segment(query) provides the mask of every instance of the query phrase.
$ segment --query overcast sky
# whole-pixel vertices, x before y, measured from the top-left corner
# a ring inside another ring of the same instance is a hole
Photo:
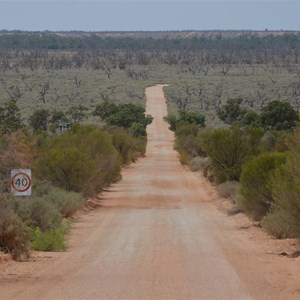
[[[272,0],[258,1],[250,0],[228,1],[224,0],[214,1],[203,1],[199,0],[191,1],[175,1],[169,0],[163,1],[155,0],[141,1],[113,0],[109,1],[93,0],[73,0],[65,1],[43,0],[29,1],[25,0],[15,1],[0,1],[0,29],[14,30],[74,30],[97,31],[107,31],[168,30],[205,30],[216,29],[227,30],[232,29],[273,30],[300,30],[300,1],[276,1]]]

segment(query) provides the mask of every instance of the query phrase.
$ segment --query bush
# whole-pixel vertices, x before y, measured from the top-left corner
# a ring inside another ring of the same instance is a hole
[[[209,165],[209,159],[210,158],[206,157],[197,156],[190,160],[189,165],[190,169],[194,172],[199,171],[204,171]]]
[[[18,202],[18,206],[17,212],[23,221],[29,226],[33,228],[38,226],[42,231],[46,231],[56,227],[61,223],[62,217],[57,208],[52,204],[43,198],[41,197],[31,197],[25,201],[20,199]]]
[[[272,153],[265,153],[260,155],[256,157],[252,160],[247,163],[244,167],[241,176],[241,191],[242,197],[239,204],[256,220],[261,220],[271,209],[274,202],[271,189],[270,184],[271,177],[275,170],[285,163],[288,156],[288,153],[278,153],[274,152]]]
[[[178,125],[189,125],[194,124],[192,125],[197,125],[198,128],[202,128],[205,127],[205,116],[199,113],[195,112],[189,112],[181,110],[179,110],[178,113],[179,117],[178,117],[174,115],[169,115],[164,117],[164,120],[169,123],[170,127],[168,128],[173,131],[177,131]]]
[[[117,151],[112,144],[112,139],[110,135],[102,130],[91,126],[75,126],[71,131],[47,141],[41,150],[40,156],[36,164],[35,170],[40,179],[44,179],[52,182],[55,186],[60,187],[68,191],[73,191],[82,193],[86,196],[96,195],[104,187],[120,178],[120,162]]]
[[[241,129],[235,126],[227,129],[223,129],[207,130],[199,133],[199,142],[201,147],[208,155],[211,159],[212,168],[217,182],[220,183],[227,181],[239,181],[240,176],[243,164],[247,162],[250,158],[260,152],[260,144],[263,134],[263,130],[247,128]]]
[[[226,104],[221,107],[217,112],[218,116],[221,120],[227,124],[234,124],[239,122],[242,117],[244,113],[245,112],[241,109],[240,104],[242,103],[242,99],[238,98],[240,99],[229,99]]]
[[[82,197],[79,193],[72,192],[68,192],[57,188],[58,189],[53,189],[50,193],[46,194],[43,198],[44,199],[49,203],[53,204],[57,209],[61,215],[62,217],[67,218],[72,216],[78,209],[82,207],[84,203],[84,199]]]
[[[144,128],[152,122],[153,118],[149,115],[145,115],[145,108],[141,106],[130,103],[121,104],[115,105],[117,104],[112,104],[106,101],[106,102],[97,105],[95,110],[93,114],[99,116],[109,125],[113,125],[126,128],[129,128],[135,123],[141,124]]]
[[[283,214],[277,210],[274,210],[266,215],[262,220],[261,223],[262,227],[271,235],[277,238],[281,239],[293,236],[291,228]]]
[[[18,259],[24,257],[28,258],[30,249],[30,237],[29,230],[17,215],[13,211],[11,208],[7,207],[7,204],[3,198],[3,195],[0,195],[0,250],[5,251],[12,253],[14,259]]]
[[[179,123],[194,124],[198,126],[199,127],[205,127],[205,116],[202,115],[202,114],[195,112],[189,112],[181,110],[179,112],[179,117],[178,121]]]
[[[266,129],[283,130],[290,130],[294,128],[299,120],[299,116],[297,112],[293,108],[289,102],[283,102],[275,100],[270,102],[264,107],[262,109],[261,116],[261,120],[262,124]]]
[[[22,127],[20,111],[15,101],[8,101],[2,106],[0,106],[0,126],[4,128],[2,129],[5,131],[18,129]]]
[[[177,130],[176,129],[176,126],[178,121],[177,117],[174,115],[169,115],[164,117],[164,121],[165,121],[170,125],[169,129],[173,131]]]
[[[224,198],[231,199],[229,200],[235,201],[237,196],[240,189],[240,183],[236,181],[227,181],[217,186],[217,190],[219,195]]]
[[[36,131],[46,131],[48,127],[50,114],[48,110],[43,109],[39,109],[39,110],[34,111],[33,115],[30,116],[29,121],[30,126]]]
[[[54,205],[63,218],[67,218],[72,216],[76,211],[84,205],[84,200],[81,194],[73,192],[68,192],[62,189],[57,188],[52,186],[49,182],[45,181],[41,181],[35,180],[33,188],[33,196],[43,198],[47,202]]]
[[[146,129],[144,125],[140,123],[136,123],[136,122],[132,124],[131,123],[130,130],[131,134],[133,137],[146,136],[147,134]]]
[[[271,185],[272,193],[274,200],[274,208],[278,215],[280,215],[284,220],[285,226],[288,226],[289,230],[288,233],[291,233],[300,238],[300,188],[299,184],[300,180],[300,155],[294,152],[293,156],[288,158],[286,164],[277,169],[271,178]]]
[[[66,234],[69,232],[70,226],[69,224],[62,224],[62,225],[44,232],[39,229],[41,228],[35,228],[32,232],[32,246],[35,250],[40,251],[65,251],[67,248],[65,241]]]
[[[243,126],[249,126],[257,128],[262,127],[260,115],[258,114],[254,111],[248,111],[244,113],[240,121],[240,124]]]
[[[204,153],[200,145],[198,138],[199,129],[197,125],[195,124],[178,123],[177,126],[176,132],[175,149],[179,152],[180,156],[180,159],[181,163],[186,164],[193,158],[199,156],[204,155]]]

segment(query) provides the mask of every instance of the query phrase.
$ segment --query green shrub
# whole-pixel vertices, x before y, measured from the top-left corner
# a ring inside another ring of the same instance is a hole
[[[39,109],[39,110],[34,111],[34,113],[30,116],[29,121],[30,126],[34,129],[32,130],[41,131],[46,131],[48,127],[50,114],[48,110],[43,109]]]
[[[176,132],[175,149],[179,152],[180,156],[180,159],[181,163],[185,164],[189,163],[190,160],[195,157],[203,155],[204,153],[197,138],[199,132],[199,128],[196,124],[178,123],[177,126]]]
[[[238,98],[240,99],[229,99],[226,104],[221,107],[217,112],[218,116],[221,120],[227,124],[234,124],[239,122],[242,117],[244,113],[240,106],[242,102],[242,99]]]
[[[283,130],[290,130],[294,128],[299,120],[299,114],[293,108],[289,102],[284,102],[276,100],[270,102],[262,108],[261,116],[261,120],[262,124],[266,129]]]
[[[192,125],[190,124],[197,125],[198,130],[201,126],[201,128],[205,127],[205,116],[199,113],[195,112],[191,112],[180,110],[179,109],[178,114],[180,116],[173,115],[169,115],[164,117],[164,120],[169,123],[170,126],[169,129],[176,132],[179,124],[183,125]]]
[[[227,181],[239,181],[240,176],[243,164],[249,160],[254,155],[260,152],[260,144],[263,134],[263,130],[259,129],[246,128],[242,129],[235,127],[224,129],[206,130],[199,133],[199,142],[201,147],[211,159],[212,168],[217,182],[220,183]]]
[[[191,112],[180,110],[179,113],[179,117],[178,121],[179,123],[194,124],[198,126],[199,127],[205,127],[205,116],[202,115],[202,114],[195,112]]]
[[[254,111],[248,111],[244,113],[240,121],[240,124],[243,126],[249,126],[257,128],[262,127],[260,115],[258,114]]]
[[[95,110],[93,114],[99,116],[109,125],[113,125],[126,128],[129,128],[135,123],[141,124],[144,128],[152,122],[153,118],[149,115],[145,115],[145,109],[143,106],[130,103],[120,104],[117,105],[106,101],[106,102],[97,105]]]
[[[277,169],[271,178],[271,185],[272,193],[274,200],[274,207],[276,211],[281,215],[284,220],[285,224],[289,228],[289,232],[300,238],[300,184],[299,186],[300,178],[300,157],[294,153],[294,157],[289,157],[285,165],[281,166],[281,168]]]
[[[74,126],[73,130],[62,135],[48,140],[42,148],[39,158],[36,164],[35,170],[39,178],[50,181],[51,183],[68,191],[73,191],[82,193],[86,196],[94,195],[104,187],[120,178],[120,162],[118,153],[112,143],[112,139],[109,133],[91,126]]]
[[[166,121],[170,125],[169,129],[173,131],[176,131],[176,127],[178,120],[176,115],[168,115],[164,117],[164,121]]]
[[[70,224],[63,224],[59,226],[54,228],[47,231],[41,231],[38,227],[32,230],[32,248],[38,251],[64,251],[68,248],[67,247],[65,240],[70,228]]]
[[[263,217],[269,212],[272,207],[274,201],[270,185],[270,180],[272,175],[275,170],[285,163],[288,156],[288,153],[278,153],[274,152],[272,153],[264,153],[256,157],[247,163],[245,165],[242,172],[241,177],[241,193],[243,197],[240,199],[239,203],[255,220],[259,220]]]
[[[130,129],[131,134],[133,137],[146,136],[147,134],[145,126],[143,124],[135,122],[131,124]]]
[[[3,131],[14,130],[21,128],[22,126],[20,111],[15,101],[8,101],[2,106],[0,106],[0,128],[1,126]]]

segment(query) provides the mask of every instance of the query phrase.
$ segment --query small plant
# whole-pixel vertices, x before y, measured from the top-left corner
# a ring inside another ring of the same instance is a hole
[[[262,219],[261,224],[264,229],[271,235],[279,239],[283,239],[289,237],[293,237],[291,227],[288,223],[285,216],[279,211],[277,210],[272,211],[274,212],[269,213]]]
[[[64,251],[68,248],[67,247],[65,240],[67,240],[65,238],[68,233],[70,229],[70,223],[66,223],[68,224],[62,224],[59,226],[43,232],[40,228],[36,227],[32,232],[32,248],[38,251]]]
[[[235,201],[237,197],[238,193],[240,189],[240,183],[236,181],[227,181],[217,186],[217,190],[219,195],[232,201]]]
[[[196,156],[190,160],[189,165],[190,169],[194,172],[200,171],[204,171],[209,165],[209,159],[208,157]]]

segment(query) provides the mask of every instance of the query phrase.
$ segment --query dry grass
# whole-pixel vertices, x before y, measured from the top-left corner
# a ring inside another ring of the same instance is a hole
[[[136,80],[129,77],[126,70],[113,69],[110,79],[103,70],[92,70],[84,68],[79,68],[48,71],[41,69],[33,72],[28,69],[19,68],[19,74],[13,69],[0,74],[0,78],[6,85],[0,84],[0,104],[10,99],[7,91],[12,87],[18,87],[22,95],[18,102],[25,123],[35,109],[42,108],[51,110],[55,109],[65,111],[71,106],[82,104],[88,108],[88,117],[87,122],[91,123],[98,122],[98,118],[92,116],[95,105],[103,100],[101,95],[108,96],[109,100],[119,103],[129,102],[145,104],[144,88],[157,83],[171,83],[164,89],[168,100],[168,108],[171,113],[178,111],[176,105],[170,100],[174,94],[182,98],[188,97],[190,104],[188,109],[205,114],[207,127],[216,127],[225,125],[218,118],[216,114],[216,105],[225,103],[228,98],[243,98],[245,107],[249,107],[247,103],[256,98],[253,109],[259,110],[263,100],[259,100],[259,96],[266,101],[277,100],[288,100],[295,104],[300,100],[291,96],[292,91],[291,84],[299,81],[299,66],[293,66],[293,71],[274,66],[256,65],[235,65],[230,67],[227,75],[222,74],[222,65],[208,66],[207,76],[199,70],[194,74],[185,67],[177,65],[173,66],[159,64],[144,66],[133,65],[128,67],[138,72],[142,71],[147,74],[147,78],[140,77]],[[40,93],[42,86],[49,82],[49,89],[45,96],[45,103],[41,100]],[[77,87],[75,77],[81,83]],[[199,95],[200,86],[203,94]],[[203,105],[201,108],[201,100]]]

